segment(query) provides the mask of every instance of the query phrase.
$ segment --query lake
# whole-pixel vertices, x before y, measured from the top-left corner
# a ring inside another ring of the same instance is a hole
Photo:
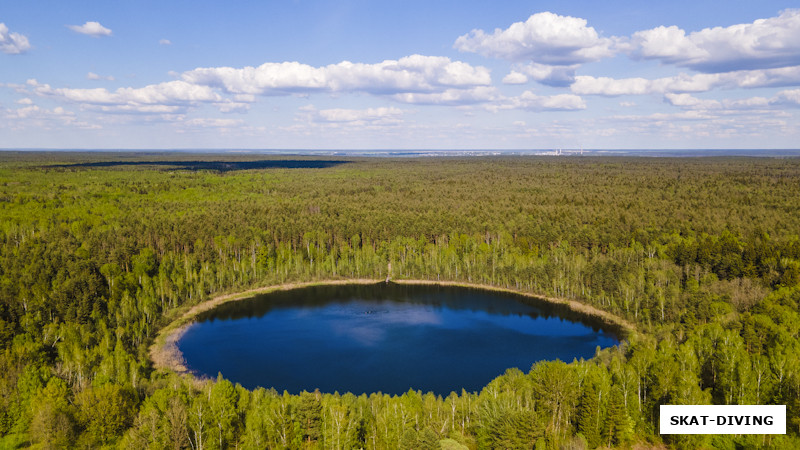
[[[220,371],[225,378],[249,388],[262,387],[295,393],[306,391],[401,394],[411,389],[447,395],[452,391],[478,391],[508,368],[515,367],[527,372],[536,361],[593,357],[597,347],[610,347],[619,342],[614,332],[592,318],[575,313],[564,306],[510,293],[451,286],[379,283],[367,285],[325,285],[278,291],[224,304],[198,316],[177,343],[188,368],[197,375],[215,377]]]

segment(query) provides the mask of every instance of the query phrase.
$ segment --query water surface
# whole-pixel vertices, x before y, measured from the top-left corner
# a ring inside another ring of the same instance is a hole
[[[381,283],[373,285],[330,285],[275,292],[225,304],[202,314],[177,343],[191,371],[214,378],[219,371],[227,378],[248,388],[263,387],[294,393],[319,389],[324,392],[384,393],[399,394],[411,389],[446,395],[452,391],[477,391],[508,368],[515,367],[527,372],[535,361],[592,357],[597,347],[607,347],[619,343],[614,334],[601,328],[600,324],[560,306],[512,294],[460,287]]]

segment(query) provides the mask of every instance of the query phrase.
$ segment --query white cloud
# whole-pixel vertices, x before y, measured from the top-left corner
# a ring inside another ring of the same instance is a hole
[[[396,136],[401,139],[407,137],[396,134],[403,130],[415,127],[406,123],[403,118],[409,111],[393,107],[383,107],[360,109],[337,108],[317,110],[314,106],[308,105],[299,109],[295,117],[295,123],[288,127],[279,127],[283,131],[300,136],[312,136],[323,132],[326,137],[326,145],[342,145],[332,143],[342,139],[350,145],[361,142],[369,141],[377,136]]]
[[[489,85],[491,81],[489,70],[483,67],[476,67],[444,57],[413,55],[396,60],[388,60],[375,64],[354,63],[347,61],[322,67],[315,67],[297,62],[265,63],[258,67],[246,67],[239,69],[227,67],[200,68],[185,72],[181,76],[184,81],[198,85],[218,87],[232,94],[269,95],[285,95],[295,93],[326,92],[364,92],[379,95],[390,95],[400,93],[420,93],[441,92],[449,88],[467,89],[476,86]]]
[[[643,78],[638,78],[616,79],[608,77],[577,76],[575,81],[571,86],[571,92],[581,95],[599,95],[608,96],[631,95],[639,95],[653,93],[658,80],[650,80]]]
[[[655,136],[665,140],[677,142],[696,142],[707,138],[720,145],[719,139],[729,139],[733,145],[740,145],[745,139],[751,142],[762,142],[766,138],[773,138],[777,135],[784,135],[796,132],[797,127],[778,115],[772,114],[737,112],[731,115],[724,111],[690,110],[677,113],[658,113],[647,115],[616,115],[600,119],[592,126],[601,127],[605,124],[610,124],[628,136],[646,136],[650,139]]]
[[[33,101],[29,98],[25,97],[27,98],[23,98],[16,101],[17,104],[28,105],[32,105],[33,103]]]
[[[243,102],[233,101],[226,99],[225,101],[213,103],[214,106],[218,108],[220,112],[227,113],[235,112],[244,113],[250,109],[250,102]]]
[[[770,108],[778,102],[776,98],[769,99],[764,97],[751,97],[746,99],[736,100],[726,99],[722,101],[723,107],[728,109],[745,110],[762,110],[765,108]]]
[[[477,53],[485,56],[515,61],[531,61],[540,64],[565,66],[589,62],[612,56],[614,43],[612,39],[600,37],[593,27],[588,27],[585,19],[559,15],[548,12],[533,14],[524,22],[516,22],[504,30],[496,28],[491,35],[478,28],[456,39],[454,47],[461,51]]]
[[[564,65],[556,66],[532,63],[523,66],[519,66],[518,70],[538,82],[549,86],[564,87],[568,86],[574,82],[576,71],[580,65]]]
[[[52,110],[48,110],[35,105],[31,105],[11,110],[13,109],[6,110],[5,118],[10,119],[28,119],[38,117],[70,117],[74,116],[74,113],[68,112],[62,108],[58,107]]]
[[[58,107],[51,109],[42,108],[23,101],[17,103],[29,105],[15,109],[7,109],[0,114],[7,126],[10,128],[18,130],[25,129],[38,129],[49,130],[55,127],[68,126],[84,129],[98,129],[102,127],[97,124],[92,124],[77,120],[75,113],[66,110],[62,107]]]
[[[740,71],[720,75],[721,79],[731,81],[731,85],[735,87],[749,88],[770,87],[795,86],[800,85],[800,66],[761,70]]]
[[[360,110],[354,109],[336,109],[310,110],[312,118],[314,122],[332,123],[353,123],[357,124],[370,123],[379,123],[384,124],[400,122],[403,114],[406,112],[401,109],[390,107],[380,107]]]
[[[92,72],[88,72],[87,77],[87,79],[96,81],[99,80],[113,81],[116,79],[112,76],[102,76]]]
[[[550,96],[541,96],[537,95],[531,91],[525,91],[520,96],[514,97],[506,97],[486,106],[487,110],[495,112],[499,110],[518,109],[537,112],[542,111],[573,111],[586,109],[585,101],[579,96],[571,94],[562,94]]]
[[[767,112],[787,106],[794,107],[800,106],[800,89],[794,90],[786,90],[779,92],[771,98],[761,97],[753,97],[741,99],[724,99],[719,101],[711,99],[700,99],[688,94],[681,94],[667,93],[664,97],[666,101],[672,105],[691,110],[700,110],[728,112],[737,111],[762,112]]]
[[[719,101],[713,100],[702,100],[695,97],[690,94],[684,93],[680,94],[672,93],[665,93],[665,100],[674,106],[676,106],[693,109],[713,109],[718,108],[722,105]]]
[[[718,73],[745,70],[786,67],[800,65],[800,9],[790,9],[782,12],[779,16],[766,19],[760,19],[748,24],[739,24],[726,27],[707,28],[687,35],[685,31],[675,26],[666,27],[662,26],[634,33],[630,43],[633,56],[648,59],[654,59],[708,73]]]
[[[773,101],[774,104],[778,104],[794,106],[800,106],[800,89],[795,89],[793,90],[787,90],[779,92]]]
[[[570,111],[587,109],[585,102],[580,96],[569,94],[562,94],[551,96],[537,96],[527,91],[520,97],[523,103],[523,109],[541,111],[545,110],[552,111]]]
[[[22,54],[31,48],[27,37],[19,33],[14,32],[10,32],[8,28],[4,23],[0,23],[0,51],[7,54]]]
[[[160,45],[172,45],[172,42],[168,39],[160,39],[159,42]]]
[[[150,85],[139,88],[124,87],[111,91],[104,88],[87,89],[57,88],[30,79],[25,87],[16,88],[22,93],[39,95],[78,104],[84,109],[112,113],[162,115],[185,114],[189,108],[207,104],[215,107],[222,113],[246,112],[259,95],[306,95],[313,92],[339,93],[368,93],[407,103],[451,105],[463,105],[492,101],[497,97],[496,88],[492,87],[488,69],[445,58],[413,55],[397,60],[389,60],[376,64],[365,64],[346,62],[320,67],[314,67],[296,62],[268,63],[256,68],[250,67],[239,69],[222,67],[197,69],[183,73],[180,80]],[[90,72],[86,77],[93,80],[112,79]]]
[[[75,32],[82,34],[88,35],[93,37],[112,36],[112,30],[102,26],[99,22],[93,21],[88,21],[82,25],[67,25],[68,28]]]
[[[502,82],[505,84],[515,85],[520,84],[524,84],[528,82],[528,77],[524,74],[517,71],[512,71],[503,78]]]
[[[425,93],[416,93],[412,92],[400,93],[390,96],[396,101],[403,103],[416,104],[457,106],[481,103],[490,102],[498,98],[497,89],[489,86],[479,86],[469,89],[448,89],[441,92]]]
[[[140,88],[120,88],[112,92],[103,88],[87,89],[53,88],[47,84],[41,84],[34,80],[28,80],[27,84],[38,95],[80,104],[86,107],[96,107],[102,111],[113,112],[164,113],[173,113],[200,102],[213,103],[221,103],[225,100],[210,87],[194,85],[180,80],[151,85]]]
[[[634,33],[631,44],[632,52],[635,56],[647,59],[661,59],[666,62],[675,63],[681,60],[688,60],[708,57],[708,51],[702,49],[695,43],[686,37],[685,31],[675,26],[660,26],[653,29],[641,31]]]
[[[252,103],[256,101],[256,97],[254,95],[248,94],[238,94],[233,96],[233,99],[238,102]]]
[[[283,63],[265,63],[257,68],[249,67],[238,69],[229,67],[199,68],[184,73],[180,76],[184,81],[192,84],[217,87],[236,94],[285,94],[300,90],[320,90],[326,87],[323,70],[296,62],[285,62]]]
[[[236,128],[241,126],[245,123],[242,120],[236,119],[204,118],[196,118],[183,121],[180,123],[189,127],[204,128]]]
[[[800,66],[775,69],[755,70],[747,70],[724,73],[709,74],[705,73],[690,75],[682,73],[675,76],[656,79],[635,78],[617,79],[608,77],[576,76],[575,81],[570,87],[573,93],[581,95],[596,95],[611,96],[673,93],[705,92],[717,88],[755,88],[800,85]]]
[[[201,117],[187,119],[185,115],[178,114],[178,115],[165,114],[156,116],[146,116],[145,123],[152,123],[165,122],[170,123],[172,130],[179,134],[187,133],[214,136],[238,137],[249,136],[262,136],[266,129],[263,127],[255,127],[247,125],[245,121],[240,119]]]

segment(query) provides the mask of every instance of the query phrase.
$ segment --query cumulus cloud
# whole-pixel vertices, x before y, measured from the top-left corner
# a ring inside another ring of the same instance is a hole
[[[726,74],[720,74],[721,79],[731,80],[733,86],[745,88],[775,87],[794,86],[800,85],[800,66],[760,70],[739,71]]]
[[[526,91],[517,99],[520,103],[520,107],[525,110],[544,111],[570,111],[586,109],[585,101],[580,96],[569,94],[562,94],[551,96],[537,96],[530,91]]]
[[[694,70],[700,73],[690,74],[682,73],[677,75],[655,79],[635,78],[616,79],[607,77],[575,76],[574,81],[570,86],[572,92],[579,95],[597,95],[610,96],[656,94],[673,94],[666,99],[672,104],[686,108],[690,105],[672,103],[689,101],[693,97],[676,95],[681,94],[706,92],[715,89],[727,89],[796,86],[800,83],[800,10],[785,10],[777,17],[756,20],[752,23],[704,29],[696,32],[688,33],[675,26],[664,26],[637,32],[625,43],[627,51],[634,59],[653,59]],[[730,104],[718,104],[718,108],[734,107]],[[699,109],[700,103],[691,106]]]
[[[773,101],[775,104],[784,105],[788,105],[798,107],[800,107],[800,89],[796,89],[792,90],[787,90],[779,92]]]
[[[113,91],[102,88],[88,89],[58,88],[32,80],[17,89],[24,94],[33,94],[79,105],[84,109],[113,113],[134,113],[156,115],[169,115],[184,114],[191,108],[205,104],[213,106],[223,113],[246,112],[259,95],[305,95],[315,92],[324,92],[329,94],[366,93],[405,103],[419,104],[464,105],[490,101],[497,97],[488,69],[441,57],[414,55],[396,60],[388,60],[375,64],[344,62],[321,67],[315,67],[296,62],[266,63],[258,67],[232,68],[226,67],[200,68],[180,74],[180,80],[150,85],[139,88],[123,87]],[[86,77],[93,80],[112,79],[90,72]]]
[[[526,75],[532,79],[542,84],[557,87],[567,87],[575,81],[575,75],[579,65],[559,66],[555,66],[533,63],[517,67],[518,71]]]
[[[223,98],[209,87],[195,85],[179,80],[146,86],[142,88],[120,88],[112,92],[102,88],[88,89],[54,88],[47,84],[42,84],[30,79],[27,83],[37,95],[80,104],[86,107],[95,107],[103,111],[112,112],[165,113],[173,113],[200,102],[209,103],[224,102]]]
[[[639,58],[650,59],[659,59],[669,63],[677,63],[683,60],[695,59],[709,56],[707,51],[700,48],[686,36],[685,31],[675,26],[660,26],[653,29],[636,32],[632,37],[631,44],[632,54]]]
[[[524,84],[528,82],[528,77],[524,74],[520,72],[516,71],[512,71],[507,75],[503,78],[502,82],[505,84],[515,85],[520,84]]]
[[[8,119],[28,119],[36,117],[70,117],[74,116],[74,113],[69,112],[60,107],[55,108],[52,110],[45,109],[35,105],[31,105],[12,110],[12,109],[7,110],[5,116]]]
[[[600,95],[605,96],[638,95],[649,94],[658,91],[660,85],[665,83],[667,79],[653,80],[638,77],[636,78],[616,79],[608,77],[577,76],[575,81],[571,86],[571,91],[576,94],[583,95]]]
[[[800,65],[800,9],[790,9],[782,12],[779,16],[766,19],[760,19],[748,24],[739,24],[727,27],[708,28],[688,34],[683,30],[675,26],[666,27],[662,26],[634,33],[630,43],[632,55],[639,58],[653,59],[707,73],[718,73],[745,70],[786,67]]]
[[[800,84],[800,66],[775,69],[755,70],[747,70],[724,73],[701,73],[692,75],[684,74],[655,79],[635,78],[616,79],[608,77],[576,76],[575,81],[570,87],[573,93],[581,95],[596,95],[609,96],[675,93],[693,93],[704,92],[717,88],[754,88],[792,86]]]
[[[556,65],[574,65],[598,60],[614,55],[612,39],[600,37],[593,27],[588,27],[585,19],[559,15],[548,12],[533,14],[524,22],[517,22],[505,29],[496,29],[490,35],[479,28],[457,38],[453,47],[461,51],[477,53],[485,56],[515,61],[532,61],[539,64]]]
[[[489,86],[479,86],[469,89],[448,89],[441,92],[424,93],[410,92],[394,94],[390,97],[396,101],[403,103],[430,105],[439,105],[458,106],[489,102],[498,98],[498,94],[496,88]]]
[[[324,92],[363,92],[380,95],[390,95],[400,93],[429,93],[454,88],[466,89],[474,86],[489,85],[491,81],[489,70],[483,67],[476,67],[444,57],[413,55],[396,60],[388,60],[375,64],[354,63],[347,61],[322,67],[315,67],[297,62],[265,63],[258,67],[232,68],[228,67],[200,68],[183,73],[181,77],[183,81],[193,84],[220,88],[229,93],[257,95],[285,95],[295,93]]]
[[[159,42],[160,45],[170,45],[173,43],[170,40],[166,39],[160,39]]]
[[[722,105],[719,101],[713,100],[703,100],[686,93],[679,94],[673,93],[667,93],[665,96],[665,100],[674,106],[677,106],[692,109],[713,109],[718,108]]]
[[[24,53],[30,49],[30,45],[27,37],[19,33],[14,32],[10,32],[8,28],[4,23],[0,23],[0,51],[7,54],[20,54]]]
[[[24,129],[28,128],[49,129],[62,126],[70,126],[85,129],[97,129],[102,128],[98,125],[77,120],[75,113],[66,110],[62,107],[58,107],[51,109],[42,108],[29,102],[18,101],[17,103],[29,105],[15,109],[7,109],[1,112],[0,115],[11,129]]]
[[[67,25],[68,28],[73,31],[82,34],[88,35],[93,37],[112,36],[112,30],[102,26],[99,22],[93,21],[88,21],[82,25]]]

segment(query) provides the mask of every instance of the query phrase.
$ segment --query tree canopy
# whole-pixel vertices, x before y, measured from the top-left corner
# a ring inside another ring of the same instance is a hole
[[[563,157],[419,158],[267,158],[257,155],[6,153],[0,155],[0,446],[167,448],[538,448],[667,445],[681,448],[750,446],[800,447],[800,226],[800,159]],[[225,379],[197,380],[154,369],[146,352],[159,330],[188,308],[220,294],[286,282],[386,277],[411,279],[465,281],[578,301],[629,320],[639,331],[620,346],[600,351],[591,361],[549,361],[506,371],[479,392],[456,392],[444,398],[413,390],[401,395],[306,392],[295,396],[269,389],[246,390]],[[669,404],[786,404],[788,423],[786,436],[661,436],[658,432],[658,405]]]

